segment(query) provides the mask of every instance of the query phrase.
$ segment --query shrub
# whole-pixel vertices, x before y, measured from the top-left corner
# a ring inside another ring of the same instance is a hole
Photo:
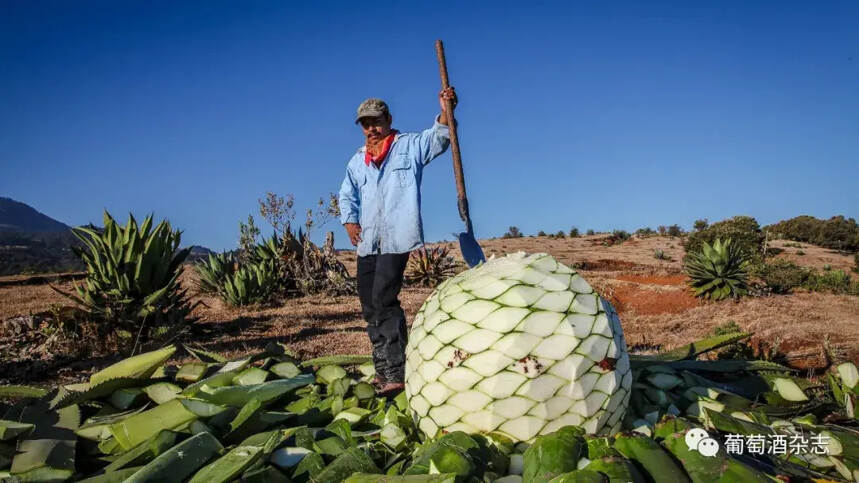
[[[700,252],[704,243],[712,244],[717,238],[724,239],[731,239],[733,244],[752,262],[756,263],[761,261],[764,236],[757,222],[754,218],[746,216],[735,216],[735,217],[714,223],[704,230],[689,234],[684,245],[687,255],[696,252]]]
[[[802,242],[810,243],[827,248],[842,250],[859,250],[859,225],[854,218],[846,218],[842,215],[834,216],[827,220],[823,220],[811,216],[803,215],[767,226],[766,230],[775,236]]]
[[[802,251],[804,250],[801,250],[801,249],[796,252],[797,255],[802,256],[806,254],[806,252]]]
[[[574,238],[579,237],[579,232],[578,228],[574,227],[572,227],[569,232],[569,236],[570,238]]]
[[[629,239],[630,235],[627,231],[623,230],[613,230],[612,234],[612,238],[613,238],[615,243],[621,243]]]
[[[831,271],[832,269],[831,265],[827,264],[824,264],[822,268],[824,272],[825,271]]]
[[[454,275],[456,271],[457,264],[453,257],[449,256],[449,250],[446,246],[442,245],[429,249],[424,248],[413,251],[410,255],[406,271],[405,281],[409,285],[414,285],[426,287],[435,287],[446,279]]]
[[[84,248],[74,248],[75,253],[85,264],[87,273],[85,285],[75,285],[75,294],[61,292],[82,306],[88,317],[99,325],[99,331],[105,335],[118,335],[121,339],[145,342],[156,340],[184,326],[187,317],[193,308],[178,281],[183,265],[190,248],[179,250],[182,232],[172,229],[167,219],[152,228],[152,215],[147,216],[139,227],[133,216],[129,215],[128,221],[123,228],[105,210],[103,231],[85,227],[74,228],[73,232],[84,244]]]
[[[561,230],[559,230],[555,235],[556,238],[565,238],[566,236],[565,232]]]
[[[859,273],[859,252],[858,252],[854,254],[854,264],[853,271]]]
[[[537,234],[536,236],[540,237],[544,237],[548,235],[542,230],[540,230]]]
[[[595,235],[595,231],[592,229],[588,229],[586,233],[586,235],[590,236]]]
[[[667,227],[663,225],[659,225],[657,228],[657,230],[660,236],[665,236],[667,232]]]
[[[730,296],[736,298],[747,293],[747,281],[748,257],[729,239],[723,243],[718,237],[712,246],[704,241],[701,251],[690,253],[684,265],[684,269],[690,279],[690,284],[696,296],[707,298],[711,300],[720,300]]]
[[[337,259],[333,232],[327,231],[324,244],[321,248],[311,241],[310,234],[314,228],[323,226],[329,221],[339,216],[340,212],[337,196],[331,193],[327,203],[321,197],[316,205],[316,209],[307,209],[303,229],[299,228],[297,235],[291,228],[294,221],[293,196],[281,197],[269,192],[264,200],[259,200],[260,213],[275,230],[270,239],[254,248],[255,255],[251,261],[255,263],[264,260],[273,260],[277,275],[277,291],[285,295],[306,295],[322,293],[329,295],[342,295],[357,293],[357,285],[342,262]]]
[[[669,260],[672,258],[671,257],[667,255],[664,251],[660,249],[656,249],[654,252],[654,258],[658,259],[659,260]]]
[[[835,270],[817,274],[813,273],[805,280],[804,287],[810,290],[818,292],[827,292],[837,294],[843,294],[851,292],[851,276],[842,270]]]
[[[646,238],[655,234],[656,232],[652,229],[648,227],[644,227],[644,228],[637,229],[635,233],[638,237],[642,238]]]
[[[247,225],[243,222],[239,222],[239,229],[240,233],[239,244],[239,253],[238,257],[241,262],[247,262],[251,260],[256,246],[256,241],[260,234],[260,229],[255,225],[255,221],[252,215],[249,215]]]
[[[707,228],[709,225],[708,219],[704,218],[705,219],[698,219],[694,221],[693,226],[694,231],[701,231]]]
[[[784,294],[789,293],[792,289],[804,286],[812,275],[811,271],[798,265],[791,261],[780,259],[769,263],[761,264],[755,267],[752,272],[753,276],[761,280],[773,293],[780,294]]]
[[[523,235],[517,226],[510,226],[505,234],[502,235],[502,238],[519,238],[523,237]]]
[[[675,237],[680,237],[684,235],[684,231],[683,230],[679,225],[675,224],[668,227],[667,232],[668,236]]]

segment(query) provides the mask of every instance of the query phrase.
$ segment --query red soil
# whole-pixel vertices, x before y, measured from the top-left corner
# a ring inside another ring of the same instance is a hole
[[[671,286],[684,285],[687,279],[682,275],[662,276],[648,275],[622,274],[615,277],[618,280],[633,282],[641,284],[650,284]]]
[[[686,290],[670,290],[658,292],[640,288],[636,285],[624,284],[615,287],[610,297],[610,301],[621,316],[631,311],[638,315],[677,314],[698,306],[700,302]]]

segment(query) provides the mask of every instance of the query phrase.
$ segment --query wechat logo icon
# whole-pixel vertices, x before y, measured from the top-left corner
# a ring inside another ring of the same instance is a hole
[[[685,436],[685,441],[689,449],[693,451],[697,451],[702,455],[706,457],[712,457],[716,456],[719,450],[719,443],[715,439],[711,438],[705,430],[700,428],[694,428],[689,430],[688,430]]]

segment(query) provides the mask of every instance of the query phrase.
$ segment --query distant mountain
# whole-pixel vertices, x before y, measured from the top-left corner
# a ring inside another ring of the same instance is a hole
[[[70,246],[78,246],[81,244],[72,233],[69,226],[46,215],[26,204],[6,197],[0,197],[0,275],[78,271],[83,269],[84,265],[73,253]]]
[[[215,252],[208,248],[203,246],[193,245],[186,259],[186,262],[194,262],[208,257],[209,254],[214,254]]]
[[[0,197],[0,232],[56,233],[68,232],[70,227],[40,212],[26,204],[6,197]]]

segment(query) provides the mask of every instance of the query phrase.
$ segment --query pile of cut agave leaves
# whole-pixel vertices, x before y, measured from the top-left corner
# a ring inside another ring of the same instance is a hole
[[[372,481],[463,482],[498,481],[505,483],[534,482],[695,481],[859,481],[859,436],[856,418],[859,395],[859,375],[853,363],[842,364],[818,380],[803,379],[789,368],[766,361],[702,360],[699,356],[749,336],[737,333],[710,338],[663,354],[633,356],[635,382],[622,434],[606,436],[585,435],[580,428],[570,426],[527,442],[515,442],[502,433],[474,434],[443,432],[428,440],[415,428],[403,393],[389,399],[378,397],[370,382],[375,372],[368,356],[330,356],[300,362],[286,345],[272,343],[262,352],[236,360],[188,347],[183,348],[199,361],[176,366],[167,362],[178,350],[173,346],[129,358],[92,375],[88,382],[49,390],[25,386],[0,386],[0,417],[0,477],[5,481],[56,481],[121,482],[163,481],[220,482],[368,482]],[[686,446],[684,434],[698,426],[723,443],[727,435],[825,435],[826,454],[793,453],[727,454],[724,443],[716,455],[708,458]]]

